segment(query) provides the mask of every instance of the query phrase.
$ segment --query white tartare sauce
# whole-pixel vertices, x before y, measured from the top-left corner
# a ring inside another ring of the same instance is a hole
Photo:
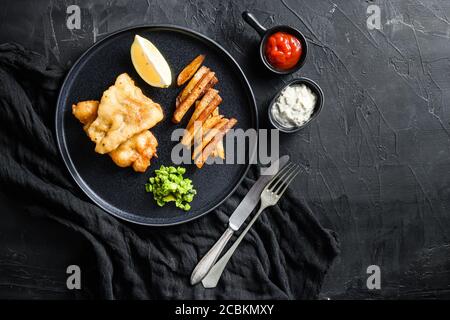
[[[282,127],[291,128],[299,127],[309,120],[314,110],[317,98],[308,86],[303,84],[299,85],[292,85],[285,88],[272,106],[271,114],[275,121],[279,123]]]

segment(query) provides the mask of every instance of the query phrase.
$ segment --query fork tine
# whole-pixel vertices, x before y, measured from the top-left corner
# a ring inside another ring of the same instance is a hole
[[[289,175],[296,166],[295,164],[291,164],[293,165],[285,171],[284,172],[283,174],[279,176],[276,182],[271,186],[270,186],[269,190],[273,192],[275,192],[275,190],[279,188],[279,186],[283,184],[283,182],[285,179],[285,177]]]
[[[292,162],[288,162],[282,169],[280,169],[278,173],[274,176],[266,187],[265,189],[271,189],[273,185],[277,182],[280,175],[287,171],[293,164]]]
[[[296,163],[292,168],[289,173],[285,175],[281,178],[280,179],[280,184],[277,185],[276,188],[274,188],[273,192],[276,194],[283,188],[290,177],[296,171],[299,166]]]
[[[301,171],[301,170],[300,166],[297,166],[296,170],[286,179],[284,187],[280,190],[277,190],[276,192],[279,197],[281,197],[287,189],[290,184]]]
[[[289,164],[290,165],[285,167],[285,170],[279,174],[276,178],[277,179],[273,179],[267,188],[268,190],[273,191],[274,189],[280,182],[286,174],[287,173],[293,168],[294,164],[295,163],[290,162]]]

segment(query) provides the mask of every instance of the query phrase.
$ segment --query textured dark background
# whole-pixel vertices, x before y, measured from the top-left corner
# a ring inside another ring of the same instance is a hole
[[[317,121],[306,130],[293,135],[282,135],[282,152],[308,165],[310,169],[294,186],[315,211],[322,223],[339,233],[342,252],[326,279],[322,295],[331,298],[450,298],[450,197],[450,110],[447,104],[450,91],[450,2],[442,0],[342,1],[315,0],[215,1],[43,1],[2,1],[0,5],[0,42],[15,41],[46,56],[49,62],[68,68],[85,49],[108,33],[124,27],[147,23],[169,23],[190,27],[220,42],[242,65],[256,94],[262,127],[267,126],[266,107],[276,90],[293,77],[302,75],[317,81],[325,93],[325,106]],[[70,234],[55,223],[31,216],[29,212],[12,215],[10,208],[1,208],[0,239],[0,297],[22,298],[54,298],[84,296],[65,289],[65,268],[70,264],[85,264],[84,274],[89,277],[89,246],[76,234]],[[309,58],[301,71],[292,76],[276,77],[262,71],[255,58],[258,35],[241,20],[241,11],[252,10],[267,27],[282,23],[297,27],[307,36],[310,46]],[[82,30],[69,31],[66,27],[66,7],[77,3],[82,9]],[[382,290],[369,291],[366,287],[366,267],[373,264],[379,265],[382,273]],[[382,30],[368,30],[366,26],[367,8],[372,3],[381,7]],[[14,283],[6,282],[4,274],[15,277]],[[13,208],[15,200],[1,199]],[[61,289],[40,290],[48,287]]]

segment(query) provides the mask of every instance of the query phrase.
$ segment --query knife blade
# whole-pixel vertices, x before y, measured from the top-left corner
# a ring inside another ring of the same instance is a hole
[[[240,228],[243,223],[251,213],[256,206],[259,201],[260,196],[262,191],[267,184],[278,171],[289,161],[289,155],[284,155],[274,162],[273,162],[271,166],[265,169],[266,174],[262,173],[260,177],[251,188],[247,194],[232,214],[229,219],[229,226],[232,230],[236,231]]]

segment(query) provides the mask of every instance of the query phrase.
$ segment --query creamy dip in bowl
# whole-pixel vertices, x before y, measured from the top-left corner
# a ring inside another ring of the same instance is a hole
[[[280,90],[277,95],[273,98],[268,110],[270,120],[273,126],[283,132],[295,132],[307,126],[318,114],[322,108],[324,99],[322,90],[320,88],[314,81],[306,78],[299,78],[292,81]]]

